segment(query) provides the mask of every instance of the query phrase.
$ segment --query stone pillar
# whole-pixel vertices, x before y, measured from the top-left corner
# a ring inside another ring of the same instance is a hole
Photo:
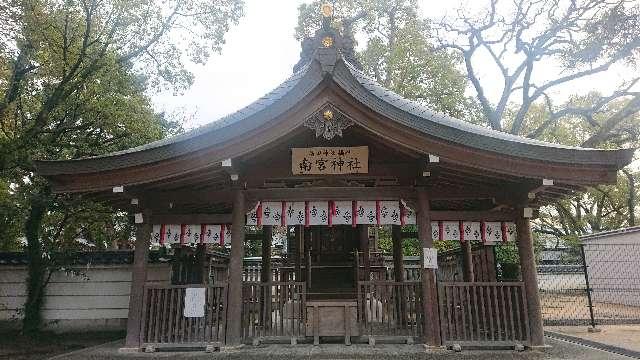
[[[245,224],[246,207],[244,192],[241,190],[235,190],[233,205],[231,237],[231,251],[229,267],[227,323],[226,343],[230,345],[237,345],[241,344],[242,330],[241,326],[242,304],[242,281],[244,250]]]
[[[462,256],[463,278],[463,282],[474,282],[474,274],[473,255],[471,243],[469,240],[467,240],[461,243]]]
[[[520,260],[521,274],[524,285],[525,293],[527,301],[531,341],[531,346],[544,346],[543,326],[540,301],[538,291],[537,273],[533,246],[533,242],[529,219],[524,217],[524,209],[518,208],[519,214],[516,220],[516,228],[518,244],[518,251]]]
[[[424,319],[425,344],[429,346],[441,346],[441,342],[437,296],[437,289],[435,269],[424,269],[424,258],[423,256],[421,261],[422,271],[422,291]],[[417,188],[417,218],[418,236],[423,248],[433,248],[429,198],[426,189],[422,188]]]
[[[370,281],[370,267],[369,250],[369,246],[368,225],[358,225],[359,237],[359,242],[360,252],[362,253],[362,257],[363,273],[362,278],[358,278],[358,281]],[[360,270],[358,268],[358,273]]]
[[[127,333],[124,348],[120,349],[123,352],[138,351],[141,345],[140,341],[140,337],[142,322],[144,287],[147,276],[147,263],[151,237],[152,228],[151,219],[151,211],[146,209],[143,213],[143,223],[136,224],[136,234],[134,256],[134,260],[132,270],[132,276],[127,323]]]
[[[405,275],[403,258],[402,237],[402,227],[399,225],[392,225],[392,248],[394,268],[394,277],[396,282],[401,282],[405,280]]]

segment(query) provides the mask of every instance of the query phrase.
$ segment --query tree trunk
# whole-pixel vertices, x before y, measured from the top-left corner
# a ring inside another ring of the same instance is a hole
[[[635,211],[636,201],[635,184],[635,180],[634,176],[630,171],[626,170],[622,170],[626,177],[627,177],[629,190],[629,195],[627,200],[628,212],[628,226],[630,227],[635,226]]]
[[[28,266],[27,289],[27,298],[24,307],[23,330],[25,334],[32,335],[36,334],[40,329],[42,322],[41,310],[44,298],[44,291],[46,284],[46,265],[43,256],[43,249],[40,237],[42,224],[48,205],[49,189],[45,188],[40,191],[36,191],[30,198],[30,209],[25,224],[25,235],[27,242],[27,253],[29,262]]]

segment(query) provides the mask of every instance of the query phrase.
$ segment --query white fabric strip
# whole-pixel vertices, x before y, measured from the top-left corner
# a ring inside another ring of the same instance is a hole
[[[400,207],[398,201],[380,201],[380,225],[401,225],[400,216]]]
[[[332,223],[335,225],[352,225],[352,201],[335,201],[335,215],[333,216]]]
[[[201,225],[199,224],[193,224],[189,225],[185,225],[185,233],[184,235],[185,239],[185,243],[196,244],[200,243],[200,239]]]
[[[358,201],[356,210],[357,214],[357,224],[376,224],[376,201]]]
[[[287,225],[305,225],[305,202],[286,202],[285,220]]]
[[[329,201],[310,201],[308,207],[309,205],[309,225],[328,225],[328,215],[329,217],[328,208]]]

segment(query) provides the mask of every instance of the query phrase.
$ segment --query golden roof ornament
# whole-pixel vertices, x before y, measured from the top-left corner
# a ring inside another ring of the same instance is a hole
[[[325,3],[321,5],[321,12],[323,16],[327,18],[332,16],[333,14],[333,6],[329,3]]]
[[[316,138],[322,137],[327,140],[330,140],[337,136],[342,137],[343,133],[343,130],[354,124],[352,120],[331,104],[326,104],[325,106],[309,117],[304,122],[304,126],[305,126],[315,131]]]
[[[327,36],[322,39],[322,45],[326,48],[331,47],[333,44],[333,38],[331,36]]]

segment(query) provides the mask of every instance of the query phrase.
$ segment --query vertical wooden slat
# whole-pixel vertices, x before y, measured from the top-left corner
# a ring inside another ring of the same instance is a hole
[[[168,291],[169,298],[169,302],[167,320],[167,333],[166,335],[167,343],[173,342],[174,324],[175,292],[175,288],[169,288]]]
[[[474,284],[473,287],[472,295],[473,299],[473,304],[475,319],[475,340],[480,341],[480,337],[481,327],[479,319],[479,310],[477,294],[478,286]]]
[[[526,294],[524,287],[524,284],[520,286],[521,299],[523,306],[524,324],[524,328],[525,330],[524,335],[526,335],[526,340],[529,341],[531,340],[531,337],[528,312],[527,309],[528,306]]]
[[[158,325],[159,321],[158,316],[159,315],[158,306],[159,289],[155,288],[153,290],[153,299],[152,316],[154,320],[153,329],[153,334],[152,338],[154,343],[158,343],[158,336],[159,332]]]
[[[454,330],[455,316],[455,303],[453,299],[453,287],[449,286],[446,286],[445,289],[447,301],[448,326],[448,334],[451,339],[455,338]]]
[[[486,300],[487,308],[487,315],[489,319],[490,327],[491,341],[495,341],[495,328],[494,324],[496,319],[495,319],[493,302],[492,301],[492,287],[488,286],[486,286],[486,296],[487,302]]]
[[[507,321],[508,323],[505,304],[504,289],[504,285],[500,285],[499,288],[500,309],[502,316],[502,323],[503,331],[504,337],[503,335],[503,340],[508,340],[508,326]]]
[[[496,317],[496,327],[498,340],[502,340],[502,321],[499,310],[498,293],[498,286],[494,286],[496,287],[493,287],[493,299],[494,305],[493,305],[495,317]]]
[[[471,301],[469,290],[470,284],[465,284],[464,289],[465,287],[465,303],[467,307],[467,321],[469,332],[469,336],[468,340],[473,341],[473,324],[472,311],[473,307]]]
[[[175,297],[175,304],[174,311],[172,315],[173,319],[173,335],[172,342],[177,343],[180,335],[180,315],[182,310],[181,307],[181,289],[175,287],[174,291]]]
[[[513,312],[513,303],[512,299],[511,286],[508,286],[506,290],[507,290],[506,299],[507,297],[508,301],[507,305],[510,322],[510,339],[516,341],[515,330]]]
[[[147,342],[146,327],[147,329],[149,316],[147,307],[148,305],[148,295],[149,289],[145,287],[142,292],[143,296],[142,301],[142,314],[141,323],[140,338],[139,340],[140,344]]]
[[[514,287],[514,301],[516,309],[515,310],[517,326],[517,339],[520,340],[524,340],[522,336],[522,330],[523,332],[522,325],[522,317],[520,311],[520,289],[518,286]]]

